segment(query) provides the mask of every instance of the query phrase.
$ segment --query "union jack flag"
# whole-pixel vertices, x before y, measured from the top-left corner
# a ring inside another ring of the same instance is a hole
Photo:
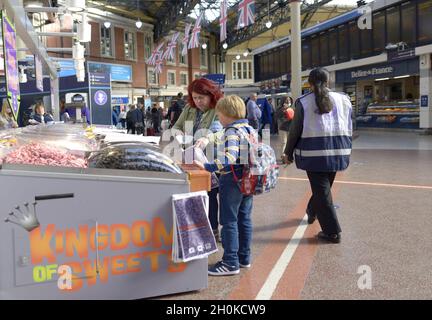
[[[158,58],[158,57],[162,55],[162,50],[161,50],[164,45],[164,42],[162,42],[154,49],[151,55],[146,62],[149,65],[155,65]]]
[[[170,60],[174,60],[174,49],[177,45],[177,39],[179,35],[179,32],[178,32],[174,34],[170,42],[168,42],[167,46],[164,53],[162,57],[162,59]]]
[[[239,4],[239,17],[237,25],[237,29],[240,29],[254,23],[254,0],[242,0]]]
[[[199,35],[201,27],[200,26],[203,15],[203,12],[196,21],[194,27],[192,31],[191,38],[188,47],[190,49],[199,47]]]
[[[183,56],[187,55],[188,46],[189,38],[189,33],[191,28],[191,24],[187,24],[185,27],[185,36],[182,41],[183,46],[181,55]]]
[[[158,55],[158,57],[155,64],[154,72],[158,74],[162,73],[162,67],[163,59],[161,55]]]
[[[220,42],[223,42],[227,37],[227,0],[223,0],[222,3],[220,14],[219,25],[220,23]]]

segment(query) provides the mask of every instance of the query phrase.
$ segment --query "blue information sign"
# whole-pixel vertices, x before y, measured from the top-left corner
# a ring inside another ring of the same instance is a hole
[[[420,106],[423,107],[428,107],[428,95],[422,95],[420,101]]]
[[[110,64],[106,63],[93,62],[89,62],[89,71],[93,73],[93,72],[102,73],[107,73],[111,75],[111,81],[132,82],[132,67],[129,65]]]

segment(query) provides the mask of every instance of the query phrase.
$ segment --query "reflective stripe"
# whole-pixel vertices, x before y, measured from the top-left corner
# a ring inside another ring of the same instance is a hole
[[[337,156],[350,155],[351,153],[351,149],[341,149],[321,150],[303,150],[295,149],[295,154],[302,157],[311,157],[332,156]]]
[[[352,130],[337,130],[329,132],[330,131],[326,131],[322,130],[324,131],[312,131],[304,132],[302,135],[303,138],[319,137],[332,136],[347,136],[351,137],[352,135]]]

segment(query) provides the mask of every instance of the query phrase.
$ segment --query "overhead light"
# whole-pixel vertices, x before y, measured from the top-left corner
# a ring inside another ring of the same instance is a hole
[[[85,0],[67,0],[66,2],[66,6],[69,11],[74,12],[79,12],[84,11],[86,7]]]
[[[375,81],[381,81],[388,80],[391,78],[386,77],[388,78],[383,78],[375,79]]]
[[[270,29],[272,25],[272,23],[270,20],[266,22],[265,25],[268,29]]]
[[[227,49],[228,47],[228,45],[229,44],[225,43],[222,45],[223,49]]]
[[[104,23],[104,27],[108,29],[109,27],[110,29],[111,23],[110,21],[109,21],[105,21]]]
[[[244,57],[247,57],[248,55],[248,51],[245,51],[243,54]]]
[[[238,53],[236,56],[237,61],[238,60],[240,59],[240,55]]]
[[[207,44],[205,43],[202,44],[202,49],[206,49],[207,48]]]
[[[397,76],[393,78],[396,79],[397,79],[410,77],[410,75],[401,75],[403,76]]]
[[[141,28],[143,23],[141,22],[139,18],[138,19],[135,23],[136,26],[139,30]]]

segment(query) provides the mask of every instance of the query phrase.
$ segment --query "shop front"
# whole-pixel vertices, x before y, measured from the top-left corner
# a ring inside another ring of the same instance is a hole
[[[414,57],[410,59],[401,61],[384,63],[345,70],[336,72],[336,84],[343,87],[345,92],[350,95],[355,114],[356,126],[360,127],[383,128],[396,128],[419,129],[419,123],[420,119],[419,110],[420,88],[419,83],[420,79],[419,74],[419,59]]]

